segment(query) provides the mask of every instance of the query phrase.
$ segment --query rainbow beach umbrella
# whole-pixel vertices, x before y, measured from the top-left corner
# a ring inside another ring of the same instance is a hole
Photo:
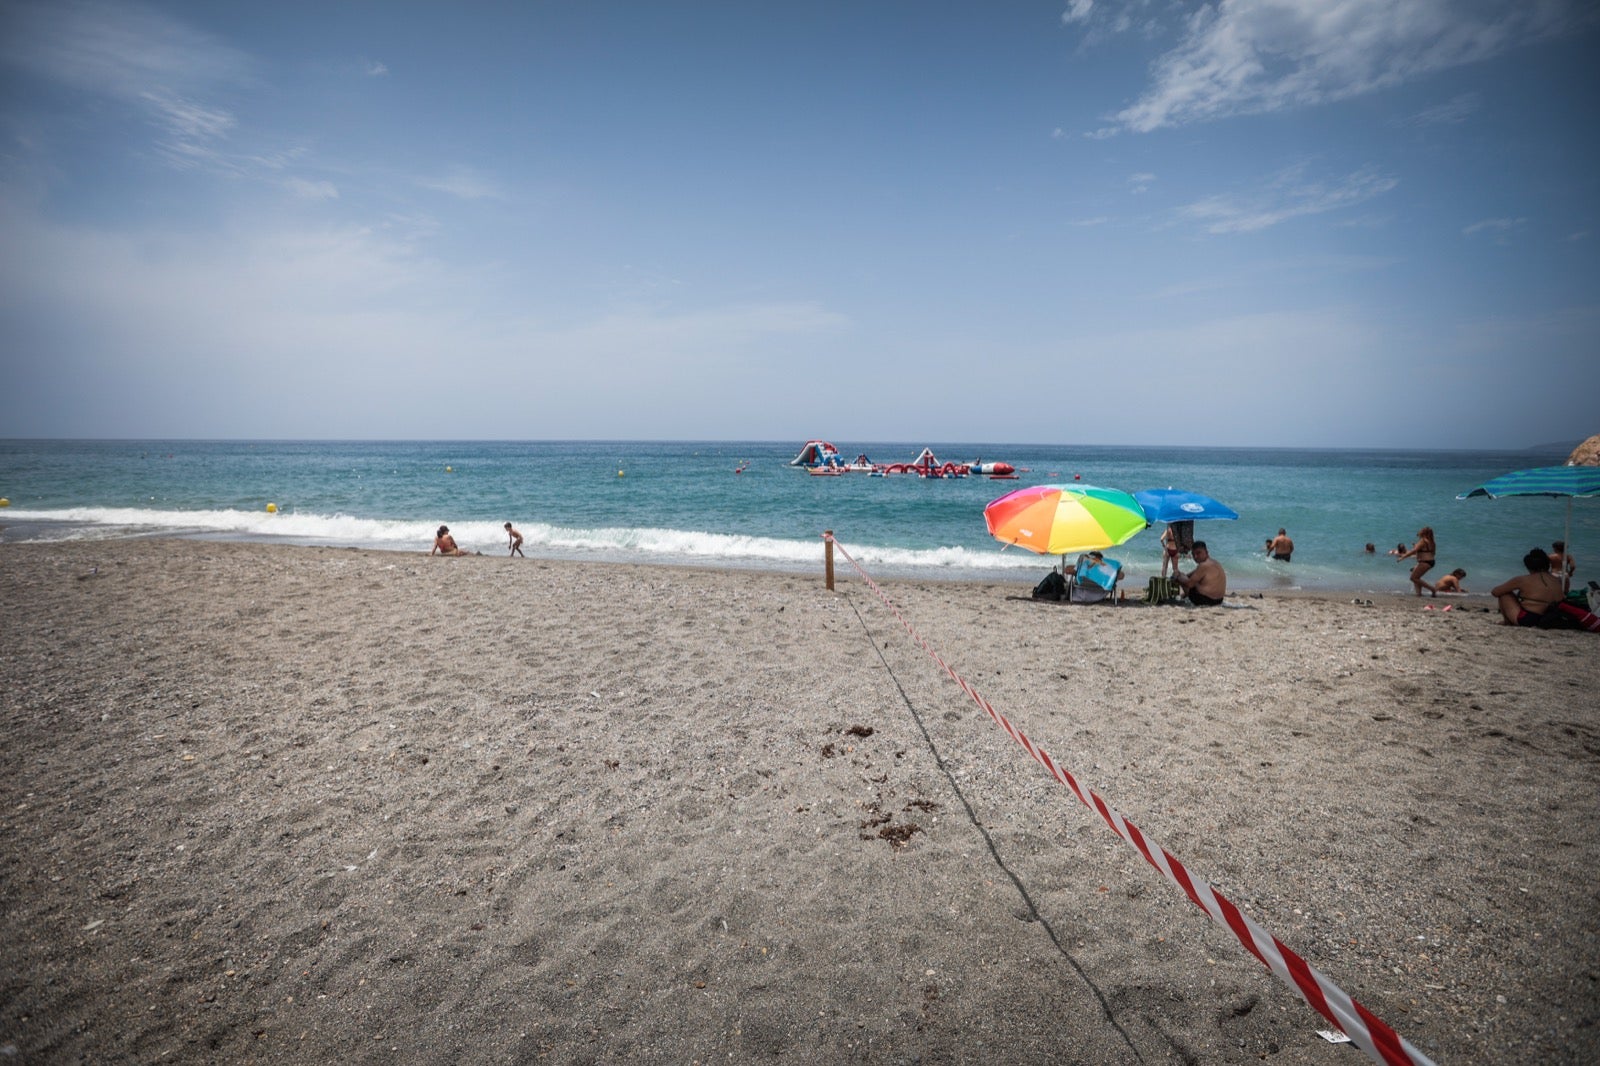
[[[983,511],[990,534],[1007,545],[1014,544],[1041,555],[1063,555],[1107,548],[1126,542],[1149,525],[1137,499],[1121,490],[1085,485],[1046,484],[1018,489],[990,502]]]

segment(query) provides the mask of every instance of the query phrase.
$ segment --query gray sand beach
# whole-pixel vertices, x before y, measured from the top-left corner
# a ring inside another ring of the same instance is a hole
[[[0,891],[0,1057],[12,1062],[821,1063],[1358,1063],[1360,1052],[1316,1035],[1328,1026],[988,719],[857,576],[786,575],[166,540],[0,546],[4,655]],[[1018,728],[1274,935],[1440,1064],[1589,1063],[1600,1057],[1599,637],[1501,628],[1489,602],[1264,595],[1223,610],[1036,604],[1017,586],[895,581],[882,587],[917,632]]]

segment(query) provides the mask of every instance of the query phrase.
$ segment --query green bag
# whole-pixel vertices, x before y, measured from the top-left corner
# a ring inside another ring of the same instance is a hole
[[[1169,602],[1179,597],[1180,589],[1176,581],[1170,578],[1150,577],[1145,596],[1145,603],[1162,603]]]

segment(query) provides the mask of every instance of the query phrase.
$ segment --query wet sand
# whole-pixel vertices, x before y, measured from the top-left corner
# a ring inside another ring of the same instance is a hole
[[[1356,1063],[1360,1054],[1317,1037],[1328,1026],[1000,731],[842,563],[835,593],[808,576],[182,541],[0,546],[0,618],[4,618],[0,1050],[10,1061],[1071,1063]],[[1600,829],[1600,637],[1501,628],[1485,597],[1432,601],[1267,594],[1223,610],[1035,604],[1019,587],[906,581],[883,587],[921,636],[1020,729],[1271,932],[1439,1063],[1588,1063],[1600,1058]]]

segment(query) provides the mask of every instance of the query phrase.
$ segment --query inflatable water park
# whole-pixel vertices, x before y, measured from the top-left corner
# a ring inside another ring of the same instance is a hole
[[[910,462],[876,463],[863,453],[848,461],[833,444],[822,440],[809,440],[788,466],[806,468],[812,476],[841,476],[848,473],[861,473],[871,476],[886,476],[894,474],[910,474],[924,478],[962,478],[974,475],[987,477],[993,480],[1013,480],[1017,478],[1017,470],[1010,463],[976,460],[969,462],[940,461],[929,448],[923,448],[917,457]]]

